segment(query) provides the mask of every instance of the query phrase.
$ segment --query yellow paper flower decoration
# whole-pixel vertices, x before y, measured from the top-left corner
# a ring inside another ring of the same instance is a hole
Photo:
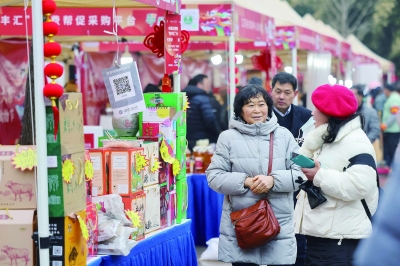
[[[188,96],[187,95],[184,99],[183,111],[187,111],[188,108],[190,108],[189,104],[190,104],[188,100]]]
[[[20,168],[22,172],[26,169],[32,170],[34,166],[37,166],[37,156],[36,151],[30,148],[26,150],[22,150],[21,152],[15,154],[15,155],[12,159],[12,163],[16,169]]]
[[[151,171],[154,175],[155,172],[159,172],[159,170],[161,167],[161,162],[156,158],[154,158],[151,166]]]
[[[89,234],[87,226],[85,221],[83,221],[81,217],[78,214],[77,218],[79,222],[80,227],[82,234],[83,238],[87,241],[89,237]]]
[[[172,165],[173,169],[173,174],[174,176],[178,175],[181,170],[180,162],[176,159],[175,160]]]
[[[92,180],[93,176],[94,176],[93,163],[92,164],[91,160],[86,160],[85,163],[85,175],[87,180]]]
[[[149,165],[149,161],[150,160],[146,159],[146,156],[139,153],[137,153],[135,154],[136,164],[136,172],[141,172],[145,167]]]
[[[130,210],[125,210],[125,212],[128,217],[132,223],[134,227],[138,228],[141,224],[140,216],[137,212]]]
[[[63,179],[66,183],[70,183],[75,170],[75,168],[74,163],[69,159],[67,159],[63,162],[62,167],[62,175]]]
[[[168,145],[165,140],[166,139],[163,139],[160,146],[160,153],[163,160],[168,163],[172,164],[174,162],[175,158],[171,156],[170,152],[168,151],[171,149],[172,151],[172,148],[169,148],[168,149]]]

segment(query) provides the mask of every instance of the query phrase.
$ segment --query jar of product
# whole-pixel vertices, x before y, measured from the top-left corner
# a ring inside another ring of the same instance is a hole
[[[201,147],[196,146],[193,150],[194,164],[194,173],[204,173],[204,153],[201,148]]]

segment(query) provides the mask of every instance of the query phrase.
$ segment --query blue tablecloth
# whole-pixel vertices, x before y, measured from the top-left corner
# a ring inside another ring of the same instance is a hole
[[[147,238],[141,241],[133,248],[128,256],[106,256],[102,258],[101,266],[111,265],[114,266],[162,266],[197,266],[197,257],[192,235],[190,230],[191,222],[189,219],[180,224],[163,230],[154,235]]]
[[[205,245],[206,241],[212,238],[219,236],[219,227],[222,211],[222,207],[224,195],[218,193],[214,191],[208,186],[205,174],[195,174],[187,176],[188,190],[189,195],[188,200],[187,218],[192,220],[192,224],[191,228],[194,241],[196,245]]]

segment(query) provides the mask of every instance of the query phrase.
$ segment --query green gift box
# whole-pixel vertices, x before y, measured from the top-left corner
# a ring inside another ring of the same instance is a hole
[[[187,217],[188,197],[188,189],[187,182],[186,178],[178,180],[177,180],[176,184],[177,204],[177,210],[176,223],[178,224],[182,223],[182,220],[185,220]]]
[[[172,107],[179,111],[184,109],[186,102],[186,93],[144,93],[144,98],[146,106],[147,107],[162,107],[160,106],[168,107]]]
[[[180,136],[181,137],[177,137],[176,146],[176,158],[180,163],[180,172],[176,175],[176,179],[181,179],[186,177],[186,156],[187,142],[186,137]]]
[[[187,115],[186,111],[182,111],[182,115],[177,119],[176,126],[176,132],[177,136],[187,137],[186,136],[187,130],[187,126],[186,119]]]

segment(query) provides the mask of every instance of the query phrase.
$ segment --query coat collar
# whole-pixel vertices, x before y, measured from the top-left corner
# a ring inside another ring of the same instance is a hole
[[[247,124],[242,120],[239,118],[231,118],[229,125],[230,129],[235,129],[242,133],[242,134],[253,135],[261,135],[265,136],[268,135],[278,127],[277,118],[274,113],[273,111],[272,113],[272,117],[267,121],[263,123],[251,124],[252,125]]]
[[[359,117],[356,118],[348,122],[340,129],[336,138],[334,141],[334,142],[338,142],[339,141],[344,137],[353,131],[358,128],[361,128],[361,118]]]

